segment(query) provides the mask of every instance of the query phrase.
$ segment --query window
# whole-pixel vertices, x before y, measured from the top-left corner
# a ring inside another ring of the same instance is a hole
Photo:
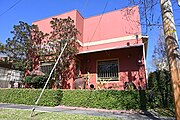
[[[100,81],[118,81],[118,60],[109,60],[107,61],[98,61],[97,69],[98,71],[97,75],[98,77],[97,81],[99,82]]]
[[[80,61],[78,60],[76,60],[76,77],[78,78],[80,74]]]
[[[53,64],[51,63],[42,63],[40,69],[41,67],[41,71],[45,74],[49,74],[51,71],[53,67]]]
[[[0,67],[0,80],[6,80],[6,78],[8,70],[7,68]]]

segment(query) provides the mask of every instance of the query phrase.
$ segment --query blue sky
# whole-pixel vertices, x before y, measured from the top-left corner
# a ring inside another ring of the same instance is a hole
[[[82,14],[82,16],[86,18],[92,16],[99,14],[102,14],[103,11],[107,0],[0,0],[0,42],[5,43],[6,39],[13,36],[10,33],[11,30],[13,30],[13,25],[17,25],[19,21],[23,21],[28,23],[30,24],[34,21],[35,21],[52,16],[76,9]],[[153,49],[159,34],[159,29],[156,25],[150,28],[146,32],[145,26],[142,26],[142,34],[147,34],[149,37],[149,41],[147,61],[147,67],[151,69],[151,58],[153,51]],[[128,6],[129,5],[127,1],[128,0],[109,0],[109,1],[105,10],[105,13],[116,9],[120,9]],[[178,25],[177,28],[178,37],[180,38],[180,7],[177,6],[177,4],[176,0],[172,0],[172,1],[174,12],[175,23]],[[161,21],[160,11],[160,7],[161,6],[157,5],[154,8],[154,19],[156,19],[160,18],[160,23]],[[13,4],[18,3],[15,5]],[[143,16],[140,17],[143,18]]]

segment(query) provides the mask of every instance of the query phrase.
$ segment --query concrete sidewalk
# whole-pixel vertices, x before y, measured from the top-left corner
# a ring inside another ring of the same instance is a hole
[[[99,109],[89,108],[75,107],[59,106],[53,107],[37,106],[35,110],[37,111],[50,112],[61,112],[69,114],[79,114],[95,116],[104,116],[104,117],[120,119],[127,120],[175,120],[175,118],[171,118],[161,117],[157,116],[155,113],[146,111],[144,112],[127,111],[125,110],[111,110]],[[28,110],[32,110],[33,106],[28,105],[10,104],[0,103],[0,108],[6,108],[17,109]]]

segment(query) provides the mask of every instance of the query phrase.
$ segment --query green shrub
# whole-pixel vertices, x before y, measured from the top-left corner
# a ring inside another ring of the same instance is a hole
[[[153,93],[154,99],[153,103],[151,103],[151,108],[157,107],[160,108],[167,108],[171,110],[174,110],[173,98],[172,89],[171,81],[170,72],[166,70],[157,70],[155,71],[150,73],[148,77],[149,85],[148,89]]]
[[[32,84],[34,88],[43,88],[46,82],[47,78],[44,76],[34,76],[32,79]]]
[[[32,76],[27,76],[24,78],[24,82],[29,84],[32,83]]]
[[[0,102],[7,103],[24,104],[30,105],[34,105],[35,102],[40,94],[41,90],[39,89],[0,89],[1,94],[0,97]],[[62,91],[60,90],[51,90],[47,89],[43,94],[42,98],[40,100],[38,105],[47,106],[55,106],[60,104],[60,101],[62,97]]]
[[[85,90],[66,90],[64,91],[63,92],[63,97],[61,101],[61,105],[74,106],[88,107],[95,108],[112,109],[138,109],[139,107],[139,105],[138,92],[134,91],[127,91],[109,90],[97,90],[93,91]]]
[[[145,91],[140,93],[139,91],[133,91],[135,90],[129,91],[108,90],[63,90],[57,89],[59,90],[54,90],[46,89],[41,99],[40,100],[38,105],[49,106],[55,106],[59,105],[72,106],[87,107],[91,108],[112,109],[141,109],[146,106],[146,99],[147,95],[146,95]],[[40,94],[41,90],[39,89],[0,89],[0,94],[1,92],[0,98],[0,102],[7,103],[23,104],[32,105],[34,104]]]
[[[47,79],[47,76],[26,76],[24,80],[24,83],[26,83],[30,85],[34,88],[38,89],[39,88],[43,88]],[[49,83],[48,86],[46,87],[49,87]]]

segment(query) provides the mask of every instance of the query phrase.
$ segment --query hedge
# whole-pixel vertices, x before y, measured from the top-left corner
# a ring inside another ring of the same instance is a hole
[[[54,90],[46,89],[41,99],[40,100],[38,105],[45,106],[55,106],[59,105],[72,106],[86,107],[93,108],[114,109],[140,109],[147,106],[141,106],[146,104],[146,99],[138,92],[140,91],[128,91],[108,90],[58,90]],[[0,102],[5,103],[25,104],[30,105],[34,105],[35,102],[39,95],[41,91],[40,89],[0,89]]]
[[[139,96],[137,92],[135,91],[126,91],[108,90],[97,90],[93,91],[85,90],[66,90],[65,92],[64,90],[63,97],[61,103],[61,105],[85,107],[97,108],[110,109],[138,109],[139,107]]]
[[[40,89],[0,89],[0,102],[5,103],[12,103],[19,104],[34,105],[35,102],[39,96],[41,91]],[[59,105],[61,99],[62,93],[62,91],[58,91],[47,89],[44,93],[41,99],[40,100],[38,105],[45,106],[55,106]]]

